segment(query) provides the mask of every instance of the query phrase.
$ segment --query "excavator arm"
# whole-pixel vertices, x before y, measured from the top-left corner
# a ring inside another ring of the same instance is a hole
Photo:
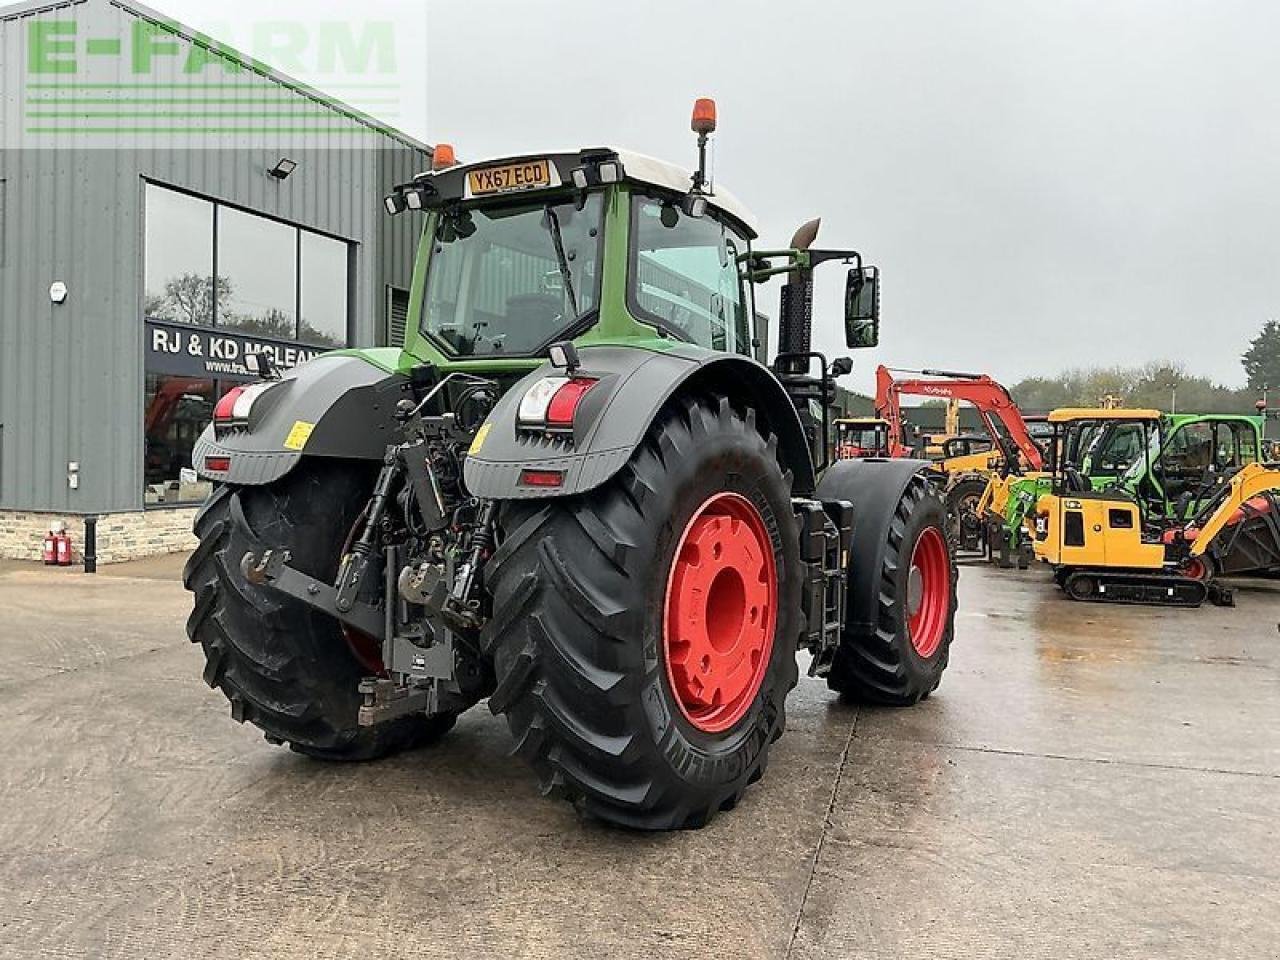
[[[978,409],[995,448],[1003,453],[1007,461],[1013,457],[1020,458],[1025,468],[1034,471],[1043,471],[1043,458],[1040,448],[1031,437],[1017,405],[1003,386],[985,374],[970,374],[936,370],[893,371],[882,365],[877,368],[876,414],[889,423],[890,455],[896,457],[911,456],[906,444],[901,404],[901,396],[919,396],[953,402],[968,402]],[[894,372],[920,374],[921,378],[897,379]],[[997,421],[1003,429],[1003,435],[996,425]]]
[[[1239,470],[1230,480],[1225,495],[1198,526],[1189,552],[1191,556],[1201,556],[1227,527],[1236,525],[1253,513],[1258,514],[1269,513],[1272,505],[1280,499],[1280,467],[1275,464],[1252,463]],[[1277,540],[1276,549],[1280,553],[1280,538],[1275,535],[1277,518],[1271,517],[1272,540]]]

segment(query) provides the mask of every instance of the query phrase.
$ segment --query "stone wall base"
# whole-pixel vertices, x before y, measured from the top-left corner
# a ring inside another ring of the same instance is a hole
[[[126,513],[103,514],[99,516],[97,527],[97,559],[100,565],[194,549],[197,542],[191,530],[197,506],[189,508],[172,508]],[[83,562],[84,518],[78,515],[0,510],[0,559],[41,561],[43,541],[52,523],[63,521],[72,540],[74,564]]]

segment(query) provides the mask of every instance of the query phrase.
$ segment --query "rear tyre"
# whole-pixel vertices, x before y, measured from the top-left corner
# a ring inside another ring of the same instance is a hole
[[[948,662],[957,602],[957,569],[947,537],[947,519],[943,504],[924,477],[915,476],[902,494],[892,517],[880,572],[877,627],[872,633],[844,632],[828,677],[828,686],[855,701],[897,706],[911,705],[928,696],[939,684]]]
[[[765,769],[769,746],[784,730],[786,693],[796,684],[800,596],[799,558],[797,525],[773,440],[757,431],[753,411],[738,411],[719,399],[679,401],[659,418],[624,469],[603,487],[579,497],[505,504],[501,518],[504,539],[486,570],[495,615],[481,638],[494,661],[497,685],[489,707],[507,718],[518,753],[534,766],[545,792],[566,798],[590,815],[627,827],[656,830],[700,827],[719,810],[731,808]]]
[[[361,699],[356,686],[370,671],[359,662],[335,620],[282,595],[248,583],[239,572],[244,552],[265,546],[289,550],[293,567],[326,582],[334,582],[344,540],[367,500],[374,479],[367,468],[335,462],[325,466],[303,463],[281,480],[262,487],[217,487],[194,521],[199,544],[184,569],[184,585],[195,594],[195,605],[187,623],[188,635],[205,653],[204,681],[226,694],[234,720],[254,723],[271,742],[286,743],[298,753],[331,760],[368,760],[427,742],[447,732],[455,723],[455,715],[413,716],[368,728],[355,723]]]

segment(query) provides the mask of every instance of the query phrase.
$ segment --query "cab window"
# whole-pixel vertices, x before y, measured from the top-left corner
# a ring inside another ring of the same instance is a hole
[[[1145,430],[1143,425],[1138,423],[1121,423],[1099,435],[1097,449],[1091,451],[1085,471],[1089,476],[1110,477],[1120,477],[1137,460],[1142,457],[1145,439]]]
[[[633,199],[632,210],[628,304],[639,320],[656,325],[667,334],[711,349],[750,354],[749,307],[736,257],[747,252],[747,239],[709,214],[699,218],[688,217],[671,201],[640,195]]]
[[[1250,425],[1237,421],[1223,421],[1215,423],[1216,450],[1215,465],[1219,471],[1230,472],[1258,459],[1258,454],[1255,433]]]
[[[1171,436],[1166,443],[1160,457],[1157,471],[1167,496],[1173,498],[1187,491],[1196,489],[1203,483],[1214,460],[1215,452],[1213,424],[1203,421],[1185,425]]]

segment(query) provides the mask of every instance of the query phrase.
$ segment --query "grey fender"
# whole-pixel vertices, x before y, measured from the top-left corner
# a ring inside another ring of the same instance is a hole
[[[388,443],[395,442],[396,425],[392,415],[396,402],[407,388],[408,378],[388,372],[357,355],[322,356],[295,367],[255,401],[248,426],[216,437],[210,424],[193,447],[193,466],[201,476],[219,481],[245,485],[268,484],[285,475],[305,456],[381,461]],[[219,471],[207,469],[208,458],[228,458],[229,470]]]
[[[874,632],[878,620],[880,577],[891,522],[902,496],[915,477],[924,476],[932,464],[928,461],[901,459],[839,460],[825,471],[817,486],[816,497],[822,500],[846,500],[853,504],[853,531],[849,562],[846,625],[848,631],[859,635]]]
[[[793,473],[793,492],[807,496],[814,488],[814,470],[798,416],[788,396],[769,370],[750,358],[682,345],[669,353],[625,346],[581,347],[579,374],[600,379],[579,404],[573,437],[557,438],[517,428],[517,412],[520,400],[535,382],[564,372],[548,365],[538,368],[506,392],[490,414],[464,465],[466,487],[476,497],[499,499],[519,499],[575,495],[597,488],[615,475],[634,453],[665,404],[674,396],[685,391],[713,391],[754,409],[758,427],[777,436],[780,460]],[[520,475],[526,469],[563,472],[562,484],[555,488],[520,486]]]

